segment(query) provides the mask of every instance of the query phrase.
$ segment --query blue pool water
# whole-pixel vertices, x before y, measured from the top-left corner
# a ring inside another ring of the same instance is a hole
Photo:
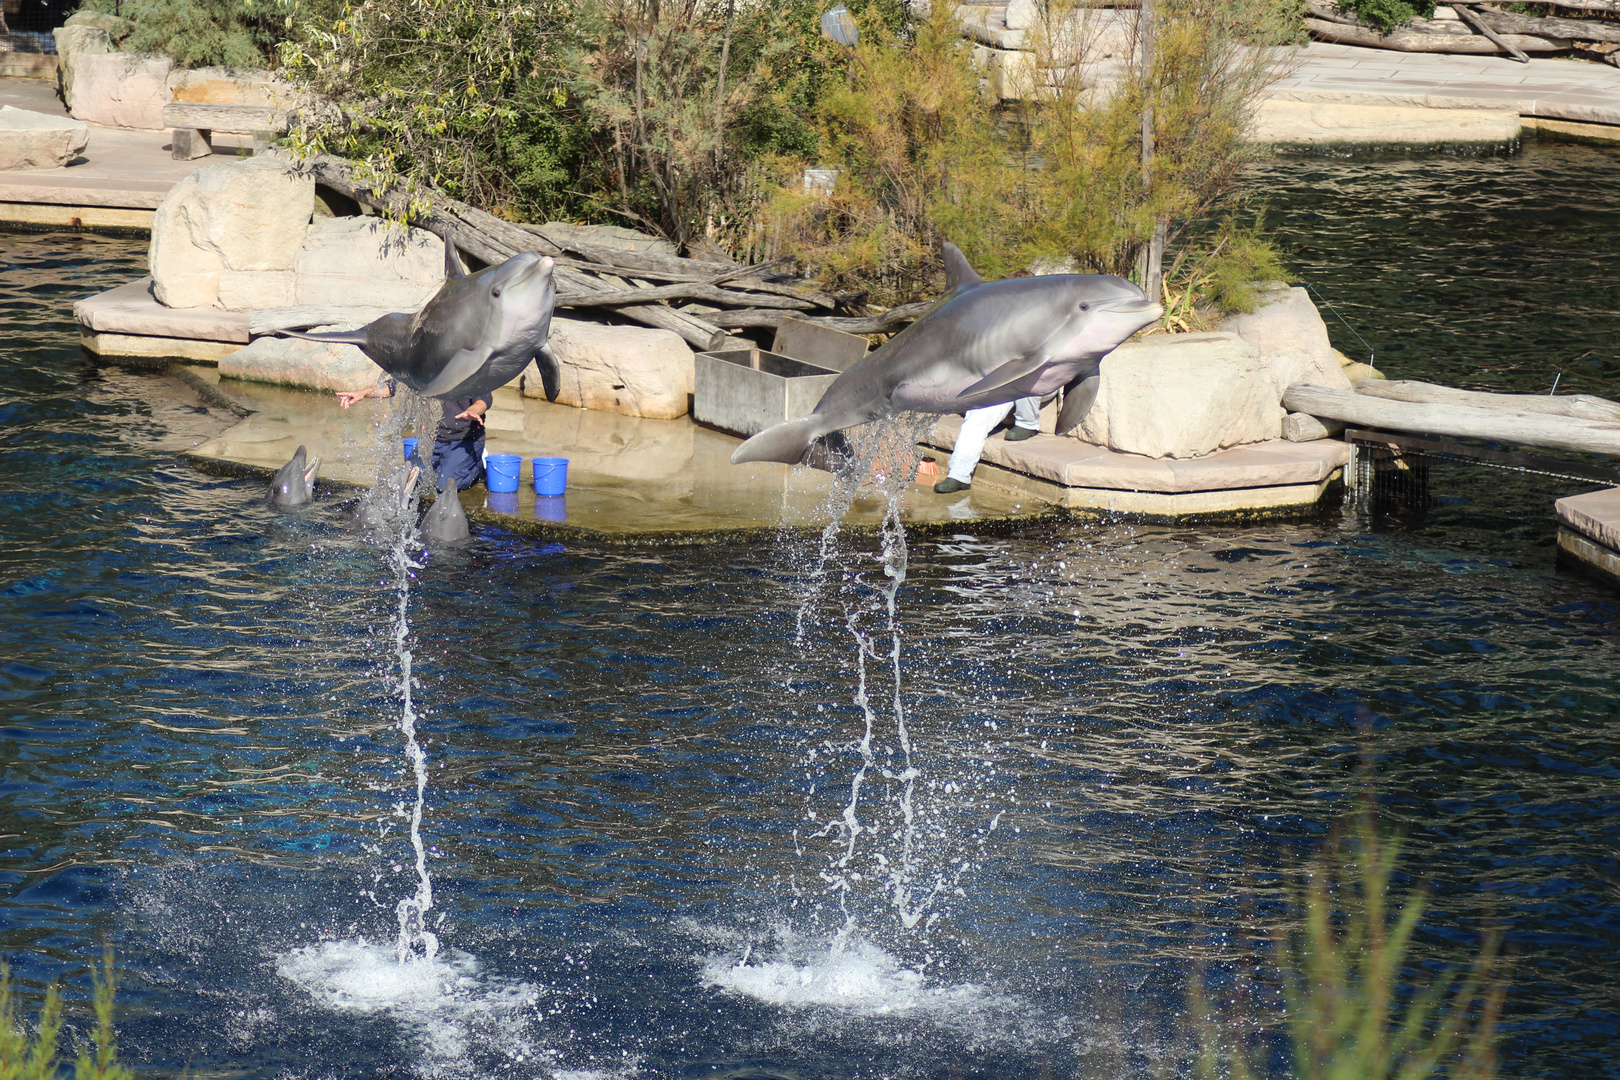
[[[1419,949],[1425,964],[1466,959],[1494,920],[1517,953],[1504,1074],[1569,1078],[1620,1077],[1620,887],[1617,883],[1620,597],[1552,566],[1551,498],[1581,488],[1460,467],[1435,472],[1436,510],[1384,520],[1331,506],[1311,521],[1241,527],[1047,523],[1010,535],[914,539],[899,601],[904,705],[918,771],[907,879],[927,901],[917,929],[903,930],[891,904],[894,868],[906,860],[887,635],[872,540],[844,543],[802,643],[794,631],[815,551],[804,539],[631,550],[545,545],[485,529],[468,550],[433,555],[411,583],[417,703],[431,771],[425,822],[440,962],[402,970],[391,962],[396,902],[416,885],[403,817],[415,788],[399,749],[387,559],[330,503],[301,516],[271,514],[261,484],[200,475],[176,455],[234,420],[165,375],[93,363],[77,349],[71,301],[143,272],[144,244],[106,236],[17,234],[3,237],[0,397],[0,756],[0,942],[22,981],[73,980],[109,941],[122,968],[121,1049],[151,1074],[287,1077],[1015,1078],[1150,1075],[1181,1060],[1188,1025],[1181,992],[1200,966],[1222,979],[1264,964],[1282,881],[1372,779],[1385,823],[1406,829],[1406,866],[1435,886]],[[1392,373],[1465,382],[1484,362],[1552,366],[1615,379],[1617,252],[1574,241],[1564,202],[1580,178],[1582,227],[1612,237],[1620,223],[1620,164],[1585,149],[1532,145],[1513,158],[1422,160],[1398,186],[1381,160],[1286,160],[1265,176],[1295,263],[1389,354]],[[866,637],[874,743],[853,853],[827,828],[850,802],[861,668],[845,614]],[[1457,193],[1482,192],[1512,227],[1483,229],[1450,215],[1485,211]],[[1440,220],[1426,233],[1409,222],[1426,197]],[[827,879],[851,882],[842,912]],[[852,924],[840,959],[828,942]]]

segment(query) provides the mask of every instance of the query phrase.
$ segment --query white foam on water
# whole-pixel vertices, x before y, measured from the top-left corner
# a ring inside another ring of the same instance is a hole
[[[898,959],[873,944],[859,940],[813,943],[779,930],[779,949],[767,956],[755,957],[749,949],[740,957],[733,952],[701,958],[703,985],[786,1008],[831,1008],[861,1016],[922,1015],[940,1018],[976,1014],[1012,1005],[1014,1000],[994,993],[976,983],[932,983],[923,972],[904,966]]]
[[[532,985],[484,977],[475,958],[458,950],[446,950],[431,960],[398,961],[393,945],[378,945],[361,939],[325,942],[293,949],[277,957],[277,973],[310,994],[319,1005],[335,1011],[365,1015],[386,1014],[399,1022],[417,1044],[423,1057],[416,1070],[425,1077],[444,1078],[484,1075],[489,1060],[499,1061],[504,1067],[531,1065],[547,1076],[552,1056],[525,1036],[522,1019],[533,1015],[540,995]]]

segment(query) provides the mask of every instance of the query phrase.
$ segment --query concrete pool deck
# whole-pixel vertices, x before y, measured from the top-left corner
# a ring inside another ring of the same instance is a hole
[[[529,535],[627,543],[684,542],[698,537],[749,536],[824,525],[831,475],[769,462],[732,466],[728,458],[741,440],[682,419],[652,420],[550,404],[508,388],[500,390],[489,416],[488,453],[518,453],[525,461],[516,495],[491,494],[479,486],[461,495],[471,518]],[[1127,515],[1161,519],[1237,519],[1311,513],[1340,478],[1349,447],[1334,440],[1257,443],[1186,461],[1163,461],[1115,452],[1067,438],[1043,435],[1017,444],[992,437],[970,490],[947,496],[931,491],[940,473],[923,474],[906,492],[903,518],[912,530],[949,532],[1007,525],[1052,514]],[[321,460],[320,477],[328,490],[369,487],[376,481],[379,461],[401,453],[397,443],[379,444],[388,404],[372,400],[341,411],[330,394],[220,378],[214,367],[177,366],[190,383],[249,416],[184,454],[197,468],[220,474],[269,478],[301,444]],[[528,458],[558,455],[570,459],[568,493],[563,499],[535,499]],[[923,451],[943,468],[961,418],[945,416],[925,439]],[[885,507],[876,495],[857,499],[844,521],[852,530],[876,529]]]
[[[471,519],[535,537],[618,543],[669,543],[721,537],[770,535],[782,528],[818,528],[824,524],[831,474],[769,462],[732,466],[728,459],[740,440],[696,425],[689,418],[654,420],[560,406],[502,388],[489,415],[488,453],[517,453],[524,458],[519,492],[503,497],[477,486],[460,496]],[[397,441],[379,444],[387,402],[365,401],[346,411],[336,407],[332,394],[220,379],[217,370],[200,365],[182,367],[188,378],[212,386],[253,413],[228,430],[188,451],[184,456],[203,471],[267,478],[289,459],[299,443],[321,458],[319,489],[370,487],[376,481],[379,458],[403,455]],[[933,494],[931,475],[908,490],[903,513],[908,528],[951,532],[1009,524],[1056,512],[1053,506],[1017,492],[989,488],[947,496]],[[528,458],[559,455],[570,459],[567,496],[536,503]],[[878,528],[885,509],[881,497],[859,497],[844,520],[854,530]]]

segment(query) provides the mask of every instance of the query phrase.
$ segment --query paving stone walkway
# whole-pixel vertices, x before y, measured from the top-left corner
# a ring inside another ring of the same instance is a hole
[[[1524,64],[1502,57],[1408,53],[1329,43],[1314,42],[1298,52],[1293,71],[1271,87],[1270,96],[1285,100],[1439,108],[1512,109],[1522,116],[1620,125],[1620,68],[1586,61],[1561,58],[1534,58]]]

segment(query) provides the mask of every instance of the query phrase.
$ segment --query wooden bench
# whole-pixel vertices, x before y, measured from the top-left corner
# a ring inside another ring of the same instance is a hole
[[[284,107],[193,103],[170,103],[163,107],[163,126],[173,129],[172,144],[172,158],[179,160],[189,160],[205,156],[213,152],[211,140],[213,131],[253,134],[253,154],[262,153],[268,146],[273,136],[286,133],[290,110]]]

